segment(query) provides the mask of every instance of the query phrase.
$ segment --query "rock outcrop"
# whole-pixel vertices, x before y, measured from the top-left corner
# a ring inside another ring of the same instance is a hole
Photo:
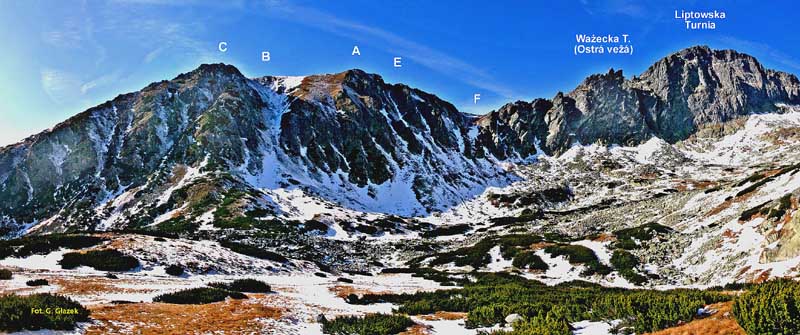
[[[190,222],[213,211],[230,194],[237,194],[242,211],[258,208],[271,213],[269,189],[298,188],[353,209],[412,216],[448,208],[481,193],[488,186],[505,186],[514,179],[497,162],[521,162],[540,153],[558,155],[576,144],[598,143],[628,145],[642,143],[655,136],[672,143],[686,138],[700,128],[750,114],[781,111],[781,105],[800,105],[800,83],[794,75],[765,69],[753,57],[733,51],[691,47],[661,59],[639,76],[626,79],[620,69],[590,76],[573,90],[548,99],[513,102],[480,117],[460,113],[454,106],[436,96],[404,85],[385,83],[381,77],[358,70],[304,77],[278,77],[246,78],[233,66],[221,64],[203,65],[172,80],[154,83],[137,92],[121,95],[19,143],[0,148],[0,226],[13,233],[30,224],[44,222],[51,230],[88,229],[150,225],[180,217]]]
[[[527,128],[531,125],[538,127],[531,132],[547,136],[538,138],[543,142],[542,148],[552,155],[560,153],[577,143],[586,144],[598,142],[621,145],[642,143],[653,136],[672,142],[683,140],[705,125],[722,123],[744,115],[780,111],[780,104],[795,105],[800,103],[800,83],[794,75],[767,69],[751,56],[731,50],[713,50],[705,46],[697,46],[680,51],[658,61],[639,76],[626,80],[621,70],[590,76],[568,94],[559,93],[549,102],[553,105],[544,114],[544,131],[539,120],[532,122],[518,118],[507,118],[510,128]],[[514,102],[515,109],[531,109],[534,104],[542,104],[541,98],[529,103]],[[511,137],[505,145],[512,145],[517,141]],[[501,111],[512,107],[504,106]],[[516,125],[523,121],[526,125]]]

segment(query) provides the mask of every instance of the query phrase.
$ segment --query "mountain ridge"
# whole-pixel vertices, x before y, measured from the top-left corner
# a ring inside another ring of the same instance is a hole
[[[641,75],[647,74],[663,64],[675,59],[694,53],[699,50],[706,53],[720,54],[746,58],[758,63],[754,56],[731,49],[712,49],[705,45],[697,45],[682,49],[660,59],[646,69]],[[118,99],[123,99],[139,92],[139,91],[122,94],[70,117],[64,121],[58,123],[52,127],[31,135],[17,142],[3,145],[0,150],[21,144],[43,134],[53,131],[63,124],[68,123],[84,114],[92,111]],[[177,75],[173,80],[185,78],[204,72],[215,71],[238,75],[247,79],[234,65],[222,63],[208,63],[199,65],[197,69]],[[610,76],[618,78],[623,81],[627,80],[622,74],[622,70],[615,71],[612,67],[608,73],[597,73],[588,75],[575,89],[566,93],[559,91],[550,99],[538,97],[530,101],[531,104],[540,100],[551,101],[560,97],[579,90],[583,84]],[[382,76],[374,73],[369,73],[357,68],[352,68],[341,72],[294,77],[329,76],[352,76],[356,74],[360,76],[372,76],[383,82]],[[791,73],[764,68],[759,64],[759,68],[763,71],[774,76],[786,77],[789,82],[799,83],[797,77]],[[466,114],[478,119],[485,118],[507,105],[526,101],[522,99],[515,102],[509,102],[499,108],[483,114]],[[267,78],[280,78],[292,76],[267,75],[248,79],[256,80]],[[163,80],[146,85],[142,90],[168,82],[170,80]],[[794,87],[792,93],[793,97],[800,95],[800,88]],[[641,81],[640,75],[634,75],[632,81]],[[408,86],[401,83],[389,85],[397,85]],[[418,89],[413,90],[424,92]],[[425,92],[426,94],[435,95]]]
[[[208,211],[197,203],[220,204],[230,191],[254,195],[238,204],[241,214],[254,207],[279,216],[279,210],[270,202],[271,190],[296,188],[360,211],[412,216],[443,210],[483,192],[487,187],[507,185],[517,178],[502,163],[522,163],[538,154],[559,155],[576,144],[596,143],[634,145],[658,136],[672,143],[684,139],[706,124],[721,123],[743,115],[780,111],[781,104],[800,104],[800,84],[793,74],[764,69],[751,55],[699,46],[678,51],[658,61],[639,76],[626,79],[620,70],[591,75],[570,92],[559,92],[551,99],[512,102],[481,116],[466,115],[435,95],[405,85],[386,83],[381,76],[354,69],[338,73],[297,77],[266,76],[247,79],[234,65],[208,63],[172,79],[153,83],[139,91],[120,95],[20,142],[0,148],[0,225],[12,232],[47,219],[53,228],[77,225],[85,229],[154,225],[168,215],[196,222]],[[173,199],[175,190],[190,194]]]

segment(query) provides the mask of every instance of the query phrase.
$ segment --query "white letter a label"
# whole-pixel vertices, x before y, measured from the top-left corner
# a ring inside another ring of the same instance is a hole
[[[352,53],[353,56],[358,55],[360,56],[361,54],[359,49],[357,45],[355,46],[354,47]]]

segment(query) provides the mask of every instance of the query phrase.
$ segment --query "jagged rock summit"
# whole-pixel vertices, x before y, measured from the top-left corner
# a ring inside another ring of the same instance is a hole
[[[522,163],[536,154],[558,155],[576,144],[639,144],[655,136],[673,143],[686,138],[704,125],[724,122],[743,115],[780,111],[783,105],[800,104],[800,84],[794,75],[766,69],[750,55],[700,46],[685,49],[660,60],[640,75],[625,79],[621,70],[590,76],[569,93],[559,93],[551,99],[512,102],[479,118],[459,112],[453,105],[431,94],[400,84],[387,84],[380,76],[357,70],[315,76],[246,78],[232,65],[204,64],[197,69],[96,106],[20,143],[0,148],[0,226],[3,234],[91,229],[144,228],[166,224],[175,229],[194,229],[210,220],[231,220],[256,212],[276,219],[286,210],[275,201],[290,190],[311,194],[353,210],[413,216],[446,209],[482,193],[486,187],[507,185],[518,178],[500,162]]]
[[[591,75],[569,93],[559,93],[551,100],[535,100],[529,103],[519,102],[507,105],[483,117],[483,124],[509,123],[500,128],[507,132],[507,128],[523,130],[514,136],[504,136],[510,143],[502,143],[502,147],[514,147],[515,142],[531,142],[521,136],[531,137],[533,133],[542,142],[541,147],[549,153],[561,153],[576,143],[587,144],[598,142],[613,144],[639,144],[654,136],[673,142],[685,139],[704,125],[726,122],[739,116],[780,111],[783,105],[797,104],[800,100],[800,83],[795,75],[766,69],[752,56],[730,50],[713,50],[705,46],[697,46],[682,50],[658,61],[639,76],[626,80],[621,70],[611,69],[608,73]],[[509,111],[516,111],[514,117],[510,117]],[[523,146],[522,153],[530,151]]]

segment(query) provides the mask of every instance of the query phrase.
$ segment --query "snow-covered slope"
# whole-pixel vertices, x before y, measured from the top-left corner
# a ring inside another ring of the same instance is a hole
[[[646,72],[646,78],[625,79],[620,70],[588,77],[577,89],[549,100],[517,101],[479,117],[464,114],[434,95],[357,70],[320,76],[245,78],[233,65],[213,64],[108,101],[23,142],[0,149],[0,231],[5,236],[59,232],[136,230],[212,240],[234,240],[300,258],[359,271],[402,265],[407,261],[473,245],[487,237],[514,233],[548,236],[546,243],[580,245],[593,251],[607,267],[621,230],[642,227],[667,227],[657,236],[632,240],[631,252],[640,260],[639,274],[650,274],[652,284],[708,284],[712,278],[736,281],[795,274],[797,250],[794,236],[795,180],[800,123],[797,101],[800,84],[793,75],[764,70],[755,82],[742,64],[762,69],[752,56],[696,46],[667,57]],[[718,104],[701,87],[690,95],[692,103],[682,104],[666,83],[693,83],[685,77],[706,65],[683,61],[699,57],[717,62],[717,70],[731,71],[731,78],[704,78],[730,90]],[[558,257],[542,257],[553,265],[547,277],[584,278],[581,268]],[[514,271],[510,261],[491,248],[489,270]],[[628,285],[614,272],[588,279],[612,285]],[[747,109],[728,102],[736,93],[760,107]],[[681,77],[659,72],[664,68],[685,69]]]

